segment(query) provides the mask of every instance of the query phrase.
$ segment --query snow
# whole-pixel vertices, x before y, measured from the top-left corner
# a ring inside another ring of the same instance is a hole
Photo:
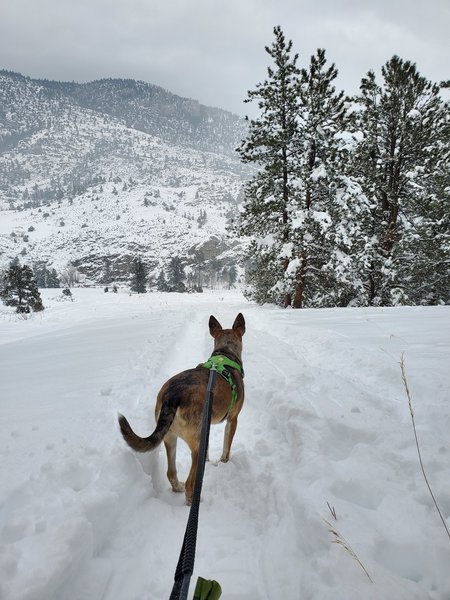
[[[157,600],[169,597],[188,513],[183,495],[170,492],[163,449],[136,456],[122,441],[115,416],[122,411],[138,433],[148,435],[154,426],[153,407],[157,391],[168,376],[206,360],[213,345],[206,326],[212,313],[227,327],[241,310],[248,324],[244,342],[246,394],[229,464],[218,463],[224,426],[212,428],[210,456],[203,487],[194,581],[198,575],[221,582],[224,600],[318,599],[323,600],[439,600],[450,597],[450,543],[428,493],[420,469],[399,362],[403,352],[426,473],[448,526],[450,522],[450,496],[448,431],[450,427],[449,391],[450,307],[355,308],[293,311],[248,303],[236,292],[213,292],[196,295],[106,293],[97,289],[74,289],[74,302],[61,302],[59,290],[43,291],[45,311],[25,320],[0,305],[0,598],[7,600]],[[179,442],[180,475],[186,474],[190,463],[186,446]],[[373,584],[344,545],[352,549],[373,580]]]
[[[316,183],[319,179],[323,179],[327,178],[327,173],[324,165],[320,164],[319,166],[315,167],[312,171],[310,176],[312,181]]]
[[[421,114],[419,110],[415,109],[411,109],[407,114],[408,117],[412,119],[415,119],[421,117]]]
[[[173,255],[173,238],[178,239],[178,251],[188,253],[193,246],[207,242],[215,236],[223,240],[226,230],[226,215],[232,206],[221,197],[222,184],[233,188],[225,176],[215,191],[211,187],[207,201],[204,196],[206,188],[201,185],[178,187],[159,187],[138,183],[124,191],[119,184],[108,182],[95,188],[95,201],[93,188],[77,197],[73,206],[67,198],[51,208],[43,208],[40,213],[35,209],[0,211],[0,267],[7,267],[11,259],[25,249],[25,255],[20,258],[30,264],[40,261],[46,261],[59,271],[63,270],[68,262],[85,257],[85,262],[89,262],[89,257],[96,257],[101,261],[105,254],[104,248],[108,247],[108,256],[114,257],[129,253],[136,254],[142,249],[142,254],[162,263]],[[202,228],[197,223],[200,209],[207,211],[207,222]],[[159,197],[148,196],[149,206],[144,206],[143,201],[149,191]],[[118,188],[120,201],[116,199],[113,190]],[[135,240],[148,240],[148,245],[144,246]],[[29,233],[30,225],[35,228]],[[51,215],[44,219],[43,214]],[[199,192],[199,199],[194,197]]]

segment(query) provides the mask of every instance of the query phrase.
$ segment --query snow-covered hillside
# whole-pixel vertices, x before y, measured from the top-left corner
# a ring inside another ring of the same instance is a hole
[[[89,280],[100,282],[104,260],[109,259],[117,279],[126,279],[131,258],[139,253],[150,267],[163,266],[174,253],[184,257],[187,264],[193,262],[193,249],[214,238],[231,248],[233,244],[226,238],[226,223],[236,216],[239,196],[246,173],[234,151],[243,130],[242,122],[235,116],[220,110],[199,106],[196,114],[188,113],[189,102],[161,90],[139,82],[114,80],[77,86],[31,80],[15,74],[0,72],[0,269],[17,256],[31,265],[41,262],[60,271],[70,260]],[[200,213],[206,213],[206,218],[199,223]]]
[[[246,395],[229,464],[218,463],[223,426],[214,427],[203,489],[195,574],[220,581],[224,600],[442,600],[450,598],[450,544],[422,478],[399,363],[404,352],[420,444],[429,479],[446,520],[450,527],[449,435],[450,425],[449,393],[450,307],[295,310],[253,306],[236,293],[206,293],[201,295],[104,293],[95,289],[73,289],[75,302],[62,302],[58,289],[44,292],[45,311],[23,321],[3,306],[0,313],[0,598],[7,600],[161,600],[169,597],[188,512],[183,495],[173,494],[166,478],[163,449],[138,457],[123,442],[116,422],[117,411],[124,412],[137,432],[148,435],[154,426],[153,408],[156,392],[168,376],[208,358],[212,345],[207,326],[210,313],[228,327],[240,310],[248,322],[244,343]],[[181,441],[178,460],[181,474],[188,472],[189,456]],[[372,583],[343,544],[352,548],[371,577]],[[332,527],[344,541],[338,545]]]
[[[0,245],[4,253],[0,256],[0,267],[6,267],[15,256],[32,265],[43,261],[60,272],[70,262],[76,264],[80,271],[93,281],[99,280],[106,258],[113,264],[114,278],[120,280],[127,276],[130,257],[141,255],[150,268],[157,270],[166,265],[171,257],[178,255],[194,259],[195,251],[212,240],[217,240],[218,248],[231,248],[234,242],[227,237],[227,223],[237,215],[237,207],[230,205],[219,186],[211,182],[206,200],[201,186],[194,184],[180,188],[152,186],[137,183],[125,185],[108,182],[77,197],[75,201],[65,199],[52,208],[0,212]],[[199,220],[204,210],[207,222],[200,226]]]

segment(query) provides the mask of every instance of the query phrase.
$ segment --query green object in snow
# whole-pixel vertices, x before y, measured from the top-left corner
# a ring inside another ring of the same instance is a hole
[[[194,594],[193,600],[218,600],[222,593],[221,586],[217,581],[213,580],[206,580],[202,577],[198,577]]]

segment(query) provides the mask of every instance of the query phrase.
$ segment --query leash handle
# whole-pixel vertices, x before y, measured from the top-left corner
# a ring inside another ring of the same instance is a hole
[[[194,568],[200,501],[208,445],[212,411],[213,391],[217,374],[216,366],[214,364],[210,370],[203,414],[201,436],[200,434],[199,452],[194,490],[193,496],[183,542],[174,578],[174,583],[169,600],[187,600],[190,581]]]

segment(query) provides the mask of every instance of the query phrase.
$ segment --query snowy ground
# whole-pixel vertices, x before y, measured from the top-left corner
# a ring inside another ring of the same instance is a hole
[[[241,310],[248,323],[243,347],[247,394],[229,464],[219,463],[223,426],[214,427],[203,489],[194,583],[198,574],[221,582],[224,600],[448,600],[450,596],[450,543],[421,476],[399,363],[403,351],[427,476],[450,527],[450,369],[450,307],[381,309],[287,310],[252,305],[235,293],[192,295],[150,294],[141,297],[76,288],[74,303],[60,301],[57,289],[44,292],[46,311],[24,321],[0,306],[0,599],[18,600],[163,600],[169,597],[188,512],[183,495],[170,492],[163,449],[138,457],[122,442],[115,416],[121,410],[140,435],[152,432],[154,399],[161,384],[172,374],[208,358],[212,344],[206,325],[212,313],[227,327]],[[341,543],[337,544],[325,521],[329,521],[359,557],[374,583]],[[179,455],[180,473],[185,476],[189,465],[188,452],[181,441]],[[336,521],[326,503],[336,512]]]

